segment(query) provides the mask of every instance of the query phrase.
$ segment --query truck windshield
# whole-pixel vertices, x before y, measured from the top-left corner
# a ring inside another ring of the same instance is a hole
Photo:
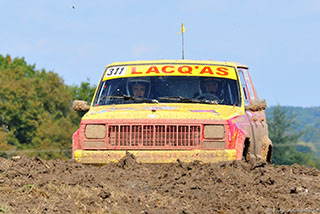
[[[235,80],[224,78],[209,77],[187,76],[150,76],[148,77],[134,77],[120,78],[103,81],[99,86],[94,102],[94,106],[117,104],[128,104],[146,102],[173,103],[207,103],[240,106],[241,102],[238,82]]]

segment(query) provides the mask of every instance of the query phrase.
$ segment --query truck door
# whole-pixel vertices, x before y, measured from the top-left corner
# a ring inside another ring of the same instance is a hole
[[[247,136],[245,136],[250,138],[250,146],[251,154],[255,154],[255,138],[253,124],[252,118],[253,116],[251,112],[250,111],[246,111],[245,114],[245,122],[241,124],[243,130],[244,128],[245,132],[246,130]],[[241,88],[243,95],[244,103],[246,107],[250,105],[250,100],[249,96],[248,89],[244,76],[244,70],[247,70],[243,68],[238,68],[240,80],[241,82]]]
[[[251,124],[252,132],[252,139],[254,142],[252,146],[251,144],[251,153],[255,154],[257,158],[261,158],[263,139],[265,137],[265,133],[267,133],[267,126],[265,116],[265,112],[262,110],[254,111],[250,110],[246,110],[246,114],[248,117],[249,123]],[[242,89],[244,93],[244,96],[245,106],[247,106],[251,105],[254,101],[254,100],[258,99],[250,77],[247,69],[239,69],[239,73],[242,86]]]

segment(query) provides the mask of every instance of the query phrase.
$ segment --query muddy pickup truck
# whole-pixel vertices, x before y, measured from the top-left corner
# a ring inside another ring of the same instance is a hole
[[[266,101],[259,99],[248,71],[248,67],[234,62],[203,61],[197,60],[157,60],[155,61],[138,61],[114,63],[107,66],[98,85],[90,106],[84,101],[74,101],[74,109],[78,111],[87,111],[81,121],[79,129],[73,134],[73,158],[77,161],[82,163],[101,164],[119,161],[128,152],[134,155],[138,162],[149,163],[166,163],[180,161],[185,162],[200,161],[206,163],[222,161],[260,159],[271,163],[273,143],[269,139],[265,113]]]

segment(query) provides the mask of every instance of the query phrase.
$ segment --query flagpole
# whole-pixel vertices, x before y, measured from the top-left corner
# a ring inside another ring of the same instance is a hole
[[[185,24],[181,23],[181,27],[182,41],[182,59],[184,59],[184,34],[185,30],[184,25]]]
[[[184,34],[182,31],[182,59],[184,59]]]

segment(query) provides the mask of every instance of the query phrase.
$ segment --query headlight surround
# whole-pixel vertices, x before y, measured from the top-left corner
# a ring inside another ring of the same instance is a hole
[[[204,138],[207,139],[224,139],[225,137],[225,130],[224,125],[204,125]]]
[[[88,139],[104,139],[106,136],[106,129],[104,124],[87,124],[85,128],[85,137]]]

